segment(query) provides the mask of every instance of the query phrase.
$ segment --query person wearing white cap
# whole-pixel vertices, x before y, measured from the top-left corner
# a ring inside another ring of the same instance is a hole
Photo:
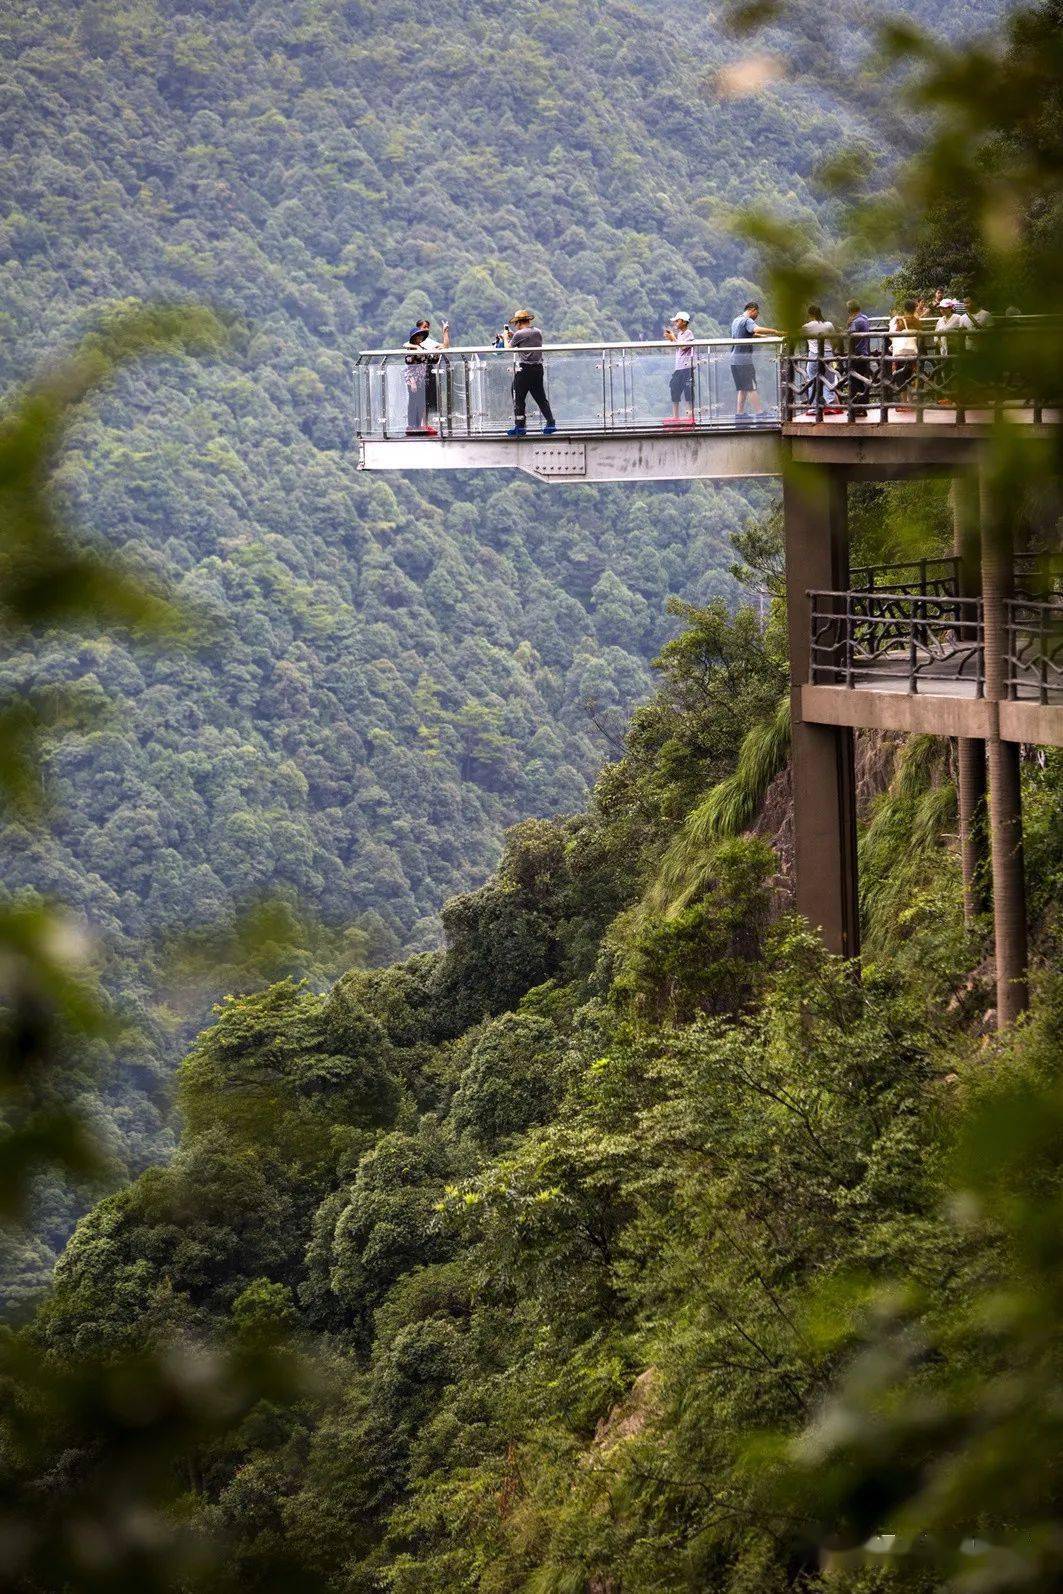
[[[677,345],[674,370],[670,380],[670,394],[672,401],[672,417],[665,420],[664,425],[695,425],[693,384],[694,368],[694,337],[689,327],[690,316],[684,311],[677,311],[664,329],[664,337]],[[684,398],[688,407],[688,416],[680,417],[680,408]]]
[[[972,322],[965,313],[962,301],[951,297],[942,298],[939,309],[943,312],[936,323],[935,332],[939,334],[946,334],[973,330]],[[940,336],[938,342],[940,351],[943,356],[950,354],[950,339],[946,336]],[[957,347],[963,348],[965,339],[954,340]]]

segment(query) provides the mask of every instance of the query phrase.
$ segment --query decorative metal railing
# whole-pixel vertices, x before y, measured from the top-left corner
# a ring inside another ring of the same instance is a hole
[[[787,348],[782,355],[782,400],[785,421],[843,418],[849,422],[985,421],[1006,410],[1028,411],[1030,420],[1040,425],[1046,417],[1042,397],[1025,391],[1020,376],[1002,382],[996,372],[991,380],[978,375],[978,362],[966,357],[989,332],[915,333],[897,334],[877,330],[859,337],[837,334],[799,348]],[[1009,336],[1020,329],[1008,327]]]
[[[1006,695],[1011,699],[1037,701],[1044,704],[1063,702],[1063,600],[1057,598],[1046,602],[1032,602],[1025,599],[1007,601],[1007,646],[1005,684]]]
[[[865,589],[810,592],[810,679],[812,683],[883,691],[983,697],[985,693],[983,600],[955,595],[920,595],[904,589],[891,592]],[[1005,697],[1014,700],[1063,705],[1063,598],[1044,601],[1017,598],[1005,601]]]
[[[912,596],[931,596],[936,597],[955,596],[959,595],[960,561],[957,557],[948,556],[893,563],[850,567],[850,588],[855,591],[867,592],[884,591]]]
[[[561,434],[609,434],[698,429],[732,431],[748,426],[780,428],[780,339],[709,339],[679,348],[672,342],[545,345],[541,352],[545,391]],[[359,356],[355,376],[359,436],[375,438],[436,435],[446,438],[501,437],[514,425],[514,379],[520,356],[511,349],[488,347],[455,348],[432,352],[428,361],[412,360],[407,349],[369,350]],[[533,397],[526,405],[530,430],[538,432],[542,423]],[[742,378],[747,387],[739,409],[736,367],[746,368]]]
[[[887,591],[811,591],[810,680],[816,684],[912,693],[929,690],[979,697],[985,695],[982,601],[953,595],[938,597],[915,595],[908,591]]]
[[[1049,601],[1053,599],[1063,599],[1063,561],[1058,553],[1024,552],[1015,554],[1015,595],[1038,601]]]

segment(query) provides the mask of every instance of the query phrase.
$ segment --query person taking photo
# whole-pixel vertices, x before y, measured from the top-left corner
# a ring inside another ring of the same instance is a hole
[[[675,313],[670,323],[663,329],[665,339],[677,345],[674,370],[670,379],[670,395],[672,402],[672,416],[663,423],[667,426],[695,425],[694,400],[694,336],[689,326],[690,316],[685,312],[680,311]],[[680,417],[680,407],[685,398],[689,414]]]
[[[506,435],[517,437],[525,435],[527,430],[526,413],[527,398],[531,395],[540,410],[544,421],[543,436],[553,435],[556,430],[555,419],[545,391],[545,377],[542,350],[544,340],[541,330],[533,327],[534,315],[530,310],[524,309],[517,312],[505,329],[505,346],[518,352],[517,364],[513,379],[514,425]]]

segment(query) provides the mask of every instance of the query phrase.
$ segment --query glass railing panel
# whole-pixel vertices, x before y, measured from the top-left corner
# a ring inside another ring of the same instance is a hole
[[[481,355],[465,356],[470,363],[470,384],[472,399],[470,414],[470,431],[473,435],[505,433],[514,423],[513,381],[515,369],[515,357],[507,351],[489,351]]]
[[[677,410],[681,424],[689,424],[694,411],[696,372],[696,356],[692,350],[678,363],[675,348],[649,346],[644,348],[633,347],[623,351],[624,403],[618,415],[618,424],[629,428],[652,429],[673,424],[673,410]]]
[[[434,377],[437,399],[436,418],[432,418],[431,424],[437,425],[444,436],[468,436],[470,429],[470,412],[473,401],[472,368],[470,357],[442,354],[437,357],[434,367]]]
[[[624,377],[620,352],[590,347],[586,349],[548,353],[544,357],[546,393],[559,429],[563,431],[605,431],[615,428],[617,414],[623,407]],[[528,403],[528,420],[530,429],[539,421],[533,402]]]
[[[672,407],[677,407],[679,424],[706,427],[733,427],[736,407],[735,359],[729,342],[694,345],[689,358],[678,361],[675,346],[662,344],[544,348],[541,362],[546,394],[559,431],[597,433],[670,429],[676,422]],[[362,435],[396,438],[431,427],[450,437],[501,436],[515,424],[514,379],[520,356],[511,350],[442,351],[427,361],[408,361],[403,350],[363,355],[356,369],[354,400]],[[742,364],[754,370],[755,387],[763,407],[777,414],[780,385],[778,346],[767,344],[742,351]],[[531,393],[525,406],[529,432],[539,431],[545,422]]]

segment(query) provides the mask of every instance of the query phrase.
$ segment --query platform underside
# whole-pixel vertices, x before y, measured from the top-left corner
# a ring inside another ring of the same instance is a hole
[[[778,428],[753,428],[741,432],[700,431],[675,435],[657,433],[652,435],[628,434],[599,437],[567,436],[487,439],[405,438],[360,440],[360,469],[379,471],[519,469],[541,480],[562,483],[699,479],[719,480],[774,476],[781,474],[780,434]]]

